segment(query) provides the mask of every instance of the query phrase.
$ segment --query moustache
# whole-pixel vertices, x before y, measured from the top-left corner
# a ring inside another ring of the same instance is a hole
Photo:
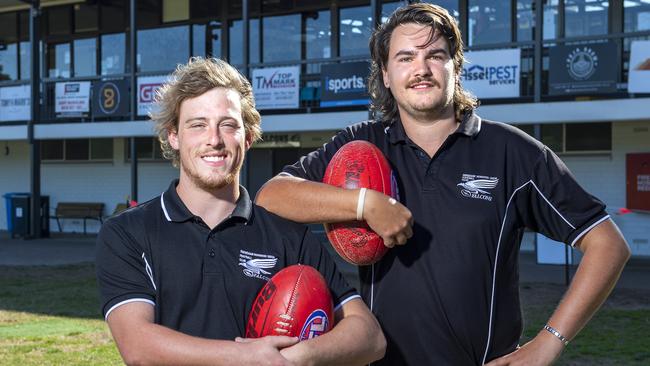
[[[428,78],[417,77],[408,83],[408,87],[412,87],[417,84],[419,83],[426,82],[431,84],[434,86],[440,87],[439,83],[435,80],[430,78]]]

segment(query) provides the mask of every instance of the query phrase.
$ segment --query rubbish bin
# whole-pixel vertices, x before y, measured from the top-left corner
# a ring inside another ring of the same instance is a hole
[[[28,193],[8,193],[3,195],[5,199],[7,208],[7,226],[12,238],[19,236],[24,238],[29,235],[31,218],[31,195]],[[49,196],[41,196],[40,209],[40,221],[41,219],[40,231],[41,237],[49,237],[50,233],[49,226]]]

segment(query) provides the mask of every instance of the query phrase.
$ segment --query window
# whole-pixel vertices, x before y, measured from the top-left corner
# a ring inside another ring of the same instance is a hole
[[[421,1],[424,2],[435,4],[440,6],[446,9],[453,16],[458,20],[460,15],[458,5],[459,0],[439,0],[441,1],[434,0],[431,0],[427,1]]]
[[[581,151],[611,151],[612,144],[611,127],[611,123],[577,123],[575,124],[566,124],[565,127],[566,141],[565,148],[566,152]]]
[[[20,70],[20,80],[26,80],[30,78],[31,71],[30,58],[31,51],[29,42],[21,42],[19,50]]]
[[[544,6],[543,23],[543,39],[553,39],[557,38],[560,29],[559,28],[560,25],[558,20],[559,14],[559,7],[558,0],[547,0]]]
[[[563,124],[545,124],[541,126],[541,141],[556,153],[560,153],[564,151],[564,145]]]
[[[364,56],[369,54],[369,50],[368,43],[372,29],[370,7],[368,6],[360,7],[342,8],[339,13],[340,19],[340,35],[339,33],[340,40],[339,44],[340,56]]]
[[[137,32],[137,63],[139,72],[160,71],[167,71],[175,69],[176,65],[187,62],[189,55],[189,26],[178,26],[176,27],[141,30]]]
[[[404,5],[403,2],[399,1],[400,2],[396,2],[386,3],[382,4],[381,13],[381,23],[383,23],[387,22],[389,18],[394,12],[396,10],[400,7]]]
[[[565,0],[565,37],[574,37],[596,35],[607,34],[608,26],[608,10],[609,6],[608,1],[580,0]]]
[[[47,140],[41,141],[41,159],[44,161],[111,161],[113,158],[113,138],[97,138],[95,139],[69,139]]]
[[[0,13],[0,24],[3,24],[0,28],[0,81],[7,80],[14,80],[18,79],[18,64],[17,43],[18,37],[17,13],[13,12],[4,14]]]
[[[119,33],[117,34],[112,34],[102,35],[100,39],[101,45],[101,75],[121,74],[125,72],[126,48],[125,44],[126,40],[126,37],[124,33]]]
[[[17,52],[17,46],[16,42],[11,44],[0,44],[0,81],[7,80],[16,80],[18,76],[17,59],[18,61]]]
[[[469,9],[469,46],[498,43],[511,42],[511,13],[510,2],[485,0],[470,0],[468,5]]]
[[[243,65],[243,51],[242,47],[243,43],[243,20],[237,20],[230,23],[229,32],[229,62],[233,65]],[[250,63],[260,63],[259,52],[259,19],[249,19],[249,59]]]
[[[330,10],[323,10],[321,11],[317,11],[304,13],[305,23],[305,36],[306,58],[308,59],[331,58],[331,49],[330,45],[331,37],[331,31]]]
[[[161,145],[156,137],[135,137],[136,151],[136,155],[139,160],[150,160],[148,161],[157,160],[166,160],[162,155]],[[131,139],[126,139],[125,147],[126,151],[125,155],[128,162],[131,160]]]
[[[47,57],[48,77],[53,78],[66,78],[70,77],[70,61],[71,63],[70,47],[70,43],[63,43],[59,44],[49,44],[47,48]]]
[[[624,1],[624,31],[626,32],[645,31],[650,30],[650,1],[644,0],[638,0],[634,1]]]
[[[301,19],[300,14],[292,14],[290,15],[267,17],[262,18],[263,32],[263,62],[293,61],[301,59]]]
[[[85,76],[92,76],[96,75],[96,38],[91,38],[87,39],[81,39],[73,41],[74,57],[74,77]]]
[[[529,41],[533,40],[533,30],[535,26],[535,13],[533,8],[534,0],[518,0],[516,4],[517,8],[517,37],[516,41]]]
[[[601,123],[581,123],[559,124],[541,124],[542,142],[555,152],[568,154],[572,153],[597,152],[606,152],[611,151],[612,145],[611,122],[605,122]]]

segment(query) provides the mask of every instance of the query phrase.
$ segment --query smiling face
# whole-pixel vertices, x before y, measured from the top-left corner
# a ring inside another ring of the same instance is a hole
[[[407,22],[396,27],[391,36],[387,63],[385,69],[382,70],[384,85],[389,88],[398,105],[401,119],[439,119],[453,113],[453,99],[456,76],[447,40],[436,33],[430,42],[432,27]]]
[[[243,163],[245,154],[252,142],[250,136],[246,135],[242,118],[240,96],[235,90],[223,88],[215,88],[197,97],[186,99],[180,104],[179,121],[177,131],[170,131],[168,135],[169,142],[173,149],[178,150],[180,155],[180,183],[189,184],[207,191],[212,191],[233,184],[238,184],[239,173]]]

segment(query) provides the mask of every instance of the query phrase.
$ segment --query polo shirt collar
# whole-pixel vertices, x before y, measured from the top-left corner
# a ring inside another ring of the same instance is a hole
[[[196,216],[190,212],[178,195],[176,190],[179,180],[175,179],[171,183],[167,190],[160,197],[163,214],[168,221],[175,222],[183,222],[194,218]],[[252,203],[249,195],[246,189],[240,185],[240,195],[232,214],[227,218],[240,218],[246,222],[251,219],[252,211]]]
[[[481,124],[481,118],[472,111],[464,115],[463,119],[454,134],[462,134],[471,137],[475,136],[480,132]],[[393,144],[410,141],[398,116],[385,130],[388,135],[389,141]]]

